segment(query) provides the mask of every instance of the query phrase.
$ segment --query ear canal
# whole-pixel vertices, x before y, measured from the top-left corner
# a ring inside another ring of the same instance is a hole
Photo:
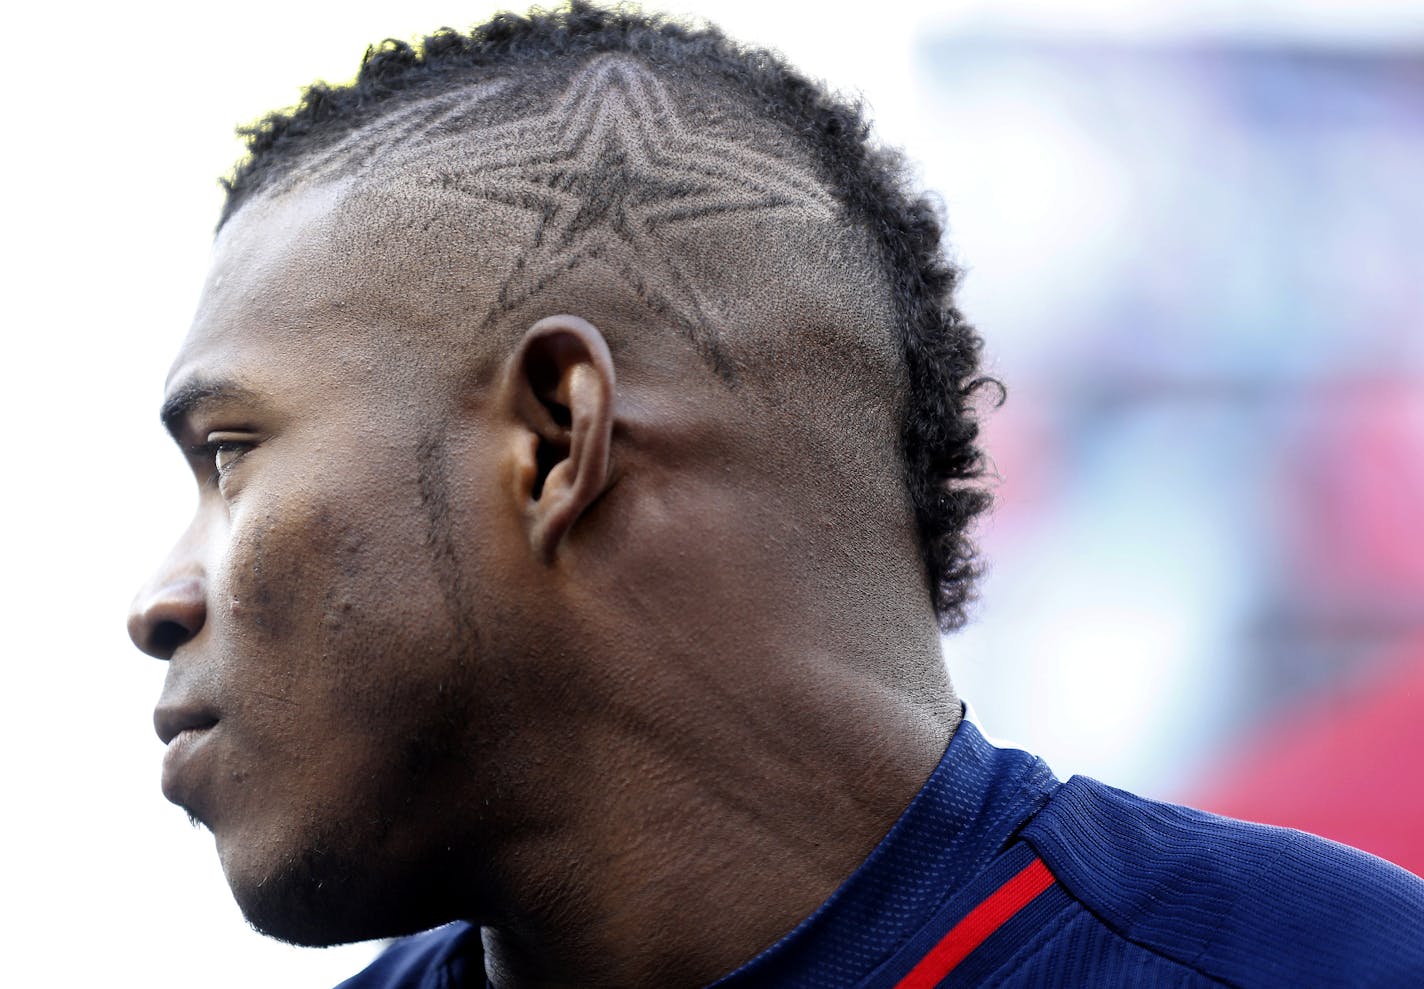
[[[531,499],[538,500],[543,491],[550,472],[568,455],[570,448],[569,428],[572,416],[560,388],[561,368],[547,347],[547,339],[530,341],[522,356],[524,385],[522,403],[523,417],[535,435],[535,470],[530,493]]]
[[[531,490],[531,497],[536,500],[541,496],[550,472],[569,455],[570,449],[568,430],[569,413],[566,407],[551,403],[548,408],[552,420],[559,429],[558,435],[554,430],[541,431],[537,441],[535,453],[536,463],[536,471]]]

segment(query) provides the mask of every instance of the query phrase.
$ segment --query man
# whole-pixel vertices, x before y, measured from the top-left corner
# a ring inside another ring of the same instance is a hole
[[[352,87],[314,87],[294,113],[273,115],[248,132],[251,155],[232,176],[200,310],[170,374],[162,418],[189,459],[202,494],[193,524],[134,605],[133,639],[170,666],[154,722],[166,744],[163,791],[212,830],[227,879],[248,920],[270,935],[310,946],[436,930],[397,943],[350,986],[491,986],[1404,985],[1424,979],[1424,882],[1372,857],[1307,837],[1151,803],[1079,777],[1061,784],[1030,754],[992,746],[962,715],[939,656],[938,631],[959,625],[976,568],[965,528],[986,505],[974,417],[980,341],[955,310],[935,212],[904,186],[898,157],[871,147],[862,117],[767,54],[738,48],[714,32],[578,5],[372,51]]]

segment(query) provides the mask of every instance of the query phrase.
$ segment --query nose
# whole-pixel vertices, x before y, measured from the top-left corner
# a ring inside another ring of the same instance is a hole
[[[168,660],[182,646],[198,635],[206,620],[206,579],[196,572],[174,572],[165,567],[134,599],[127,622],[128,632],[135,645],[142,651],[159,659]]]

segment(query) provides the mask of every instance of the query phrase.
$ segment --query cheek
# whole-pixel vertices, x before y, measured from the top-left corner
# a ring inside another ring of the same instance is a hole
[[[232,636],[262,647],[312,639],[328,622],[326,611],[356,604],[350,586],[364,539],[336,513],[317,507],[287,504],[246,516],[231,534],[225,566],[215,589],[214,602],[225,610],[226,624]]]
[[[266,678],[264,689],[303,693],[305,703],[317,702],[321,692],[350,705],[374,707],[432,659],[438,666],[448,637],[440,585],[430,571],[423,529],[371,504],[339,504],[290,501],[248,518],[232,534],[227,564],[213,601],[226,611],[220,621],[242,661],[242,676]]]
[[[304,609],[302,597],[314,584],[313,564],[317,561],[299,526],[294,532],[290,519],[281,513],[273,512],[250,518],[232,532],[224,568],[215,588],[214,603],[223,609],[226,627],[231,637],[267,645],[288,639],[302,623],[299,617]]]

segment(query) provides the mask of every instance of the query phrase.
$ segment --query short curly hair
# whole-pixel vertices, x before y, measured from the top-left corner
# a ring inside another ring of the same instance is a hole
[[[576,0],[566,7],[520,15],[503,13],[465,33],[443,28],[414,45],[390,39],[367,50],[355,81],[345,85],[312,84],[293,109],[273,113],[239,130],[248,152],[223,182],[226,192],[219,228],[252,196],[282,179],[301,178],[302,167],[316,152],[409,101],[453,86],[522,68],[567,63],[607,53],[622,53],[658,66],[675,66],[738,95],[796,142],[840,207],[875,249],[896,320],[904,386],[898,409],[901,465],[916,521],[926,579],[940,627],[945,633],[963,625],[981,568],[970,532],[973,521],[991,506],[986,458],[978,445],[977,397],[987,388],[995,404],[1003,402],[1004,386],[980,371],[982,340],[953,302],[960,271],[944,252],[942,219],[936,200],[914,188],[904,156],[875,144],[862,105],[834,94],[796,71],[774,52],[737,45],[712,26],[695,26],[626,8],[602,8]]]

